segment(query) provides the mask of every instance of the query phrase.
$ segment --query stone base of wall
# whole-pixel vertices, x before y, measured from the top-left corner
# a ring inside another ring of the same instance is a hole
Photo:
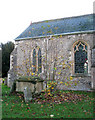
[[[74,90],[78,91],[76,90],[81,91],[93,91],[90,89],[92,88],[88,86],[90,85],[84,85],[81,83],[77,85],[75,85],[77,86],[73,85],[71,87],[64,85],[59,85],[58,84],[57,89],[62,90]]]
[[[83,77],[74,77],[73,80],[69,81],[69,80],[66,81],[61,84],[60,85],[60,80],[57,86],[57,89],[66,90],[77,90],[82,91],[80,90],[85,91],[91,91],[91,84],[92,86],[91,80],[91,76],[85,77],[87,76]]]
[[[23,92],[25,87],[31,88],[30,89],[32,93],[34,90],[34,84],[33,83],[25,82],[16,82],[16,91],[20,91]],[[42,92],[40,91],[43,90],[43,82],[37,82],[37,84],[35,84],[36,89],[36,93]]]
[[[8,71],[8,73],[7,77],[8,75],[7,80],[7,86],[10,87],[12,86],[17,77],[13,71],[13,69]]]

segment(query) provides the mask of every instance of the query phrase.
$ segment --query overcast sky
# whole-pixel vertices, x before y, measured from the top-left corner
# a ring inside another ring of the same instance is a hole
[[[9,41],[11,41],[13,42],[16,37],[20,34],[29,26],[31,22],[47,20],[61,18],[75,16],[87,14],[89,14],[93,13],[93,3],[95,0],[0,0],[0,43],[5,43]]]

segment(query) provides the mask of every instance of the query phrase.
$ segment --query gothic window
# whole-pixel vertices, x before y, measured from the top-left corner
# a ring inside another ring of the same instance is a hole
[[[42,71],[42,62],[41,53],[41,49],[39,47],[38,54],[38,73],[41,73]]]
[[[33,71],[35,74],[36,70],[36,50],[34,48],[33,53]]]
[[[77,43],[74,47],[74,54],[75,68],[75,73],[84,73],[82,74],[88,73],[88,63],[87,50],[87,45],[86,45],[82,42],[81,41]]]

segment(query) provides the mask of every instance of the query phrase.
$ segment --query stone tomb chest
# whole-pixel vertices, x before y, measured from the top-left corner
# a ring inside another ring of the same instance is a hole
[[[43,91],[43,80],[39,80],[36,78],[28,79],[28,80],[24,78],[20,78],[16,80],[16,91],[19,91],[24,92],[24,88],[27,87],[32,91],[30,92],[34,92],[35,90],[35,93],[40,93],[41,91],[42,89]]]

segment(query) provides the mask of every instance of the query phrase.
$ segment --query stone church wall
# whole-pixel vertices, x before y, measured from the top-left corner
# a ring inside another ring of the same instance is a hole
[[[93,46],[93,34],[89,33],[91,34],[83,33],[85,34],[75,34],[67,35],[50,37],[42,38],[28,39],[26,40],[16,41],[16,48],[15,48],[13,53],[12,53],[14,57],[13,61],[14,65],[12,65],[12,60],[11,62],[11,66],[14,66],[10,68],[9,74],[11,77],[10,81],[8,81],[9,86],[11,86],[11,82],[15,79],[12,78],[15,78],[12,72],[11,73],[16,65],[16,77],[20,75],[25,75],[29,76],[32,74],[28,71],[32,71],[34,69],[30,66],[32,66],[32,62],[33,58],[32,57],[34,47],[36,50],[37,56],[38,54],[38,49],[41,48],[42,60],[42,72],[40,75],[41,78],[45,80],[48,78],[48,80],[56,80],[58,84],[58,88],[60,89],[85,90],[90,90],[91,88],[91,50]],[[75,74],[74,73],[74,65],[73,46],[76,41],[81,41],[85,42],[88,46],[88,75],[86,76],[79,76]],[[73,75],[73,81],[75,81],[77,82],[77,86],[73,85],[69,88],[64,85],[60,85],[60,81],[65,82],[66,80],[67,82],[71,75],[72,77]],[[37,65],[38,67],[38,62]],[[38,59],[37,57],[36,59]]]

